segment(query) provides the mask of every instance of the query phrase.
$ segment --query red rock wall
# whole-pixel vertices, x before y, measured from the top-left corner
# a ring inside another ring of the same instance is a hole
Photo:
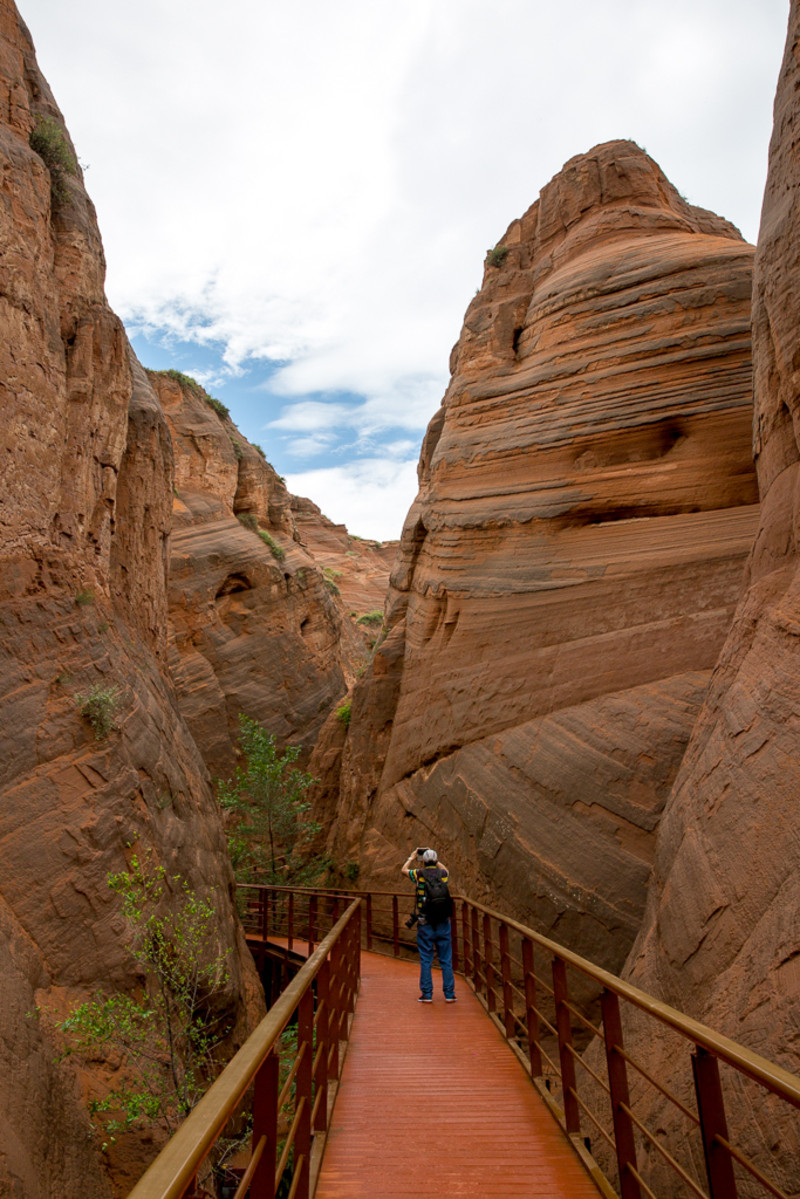
[[[612,965],[620,966],[640,923],[658,821],[732,616],[758,513],[751,450],[750,286],[753,251],[726,221],[685,203],[647,155],[630,142],[615,142],[570,161],[487,260],[483,287],[470,305],[452,360],[452,381],[422,445],[419,495],[407,518],[387,604],[389,631],[364,682],[355,689],[350,733],[340,761],[324,741],[318,759],[327,764],[327,803],[336,795],[335,849],[339,860],[360,859],[364,877],[391,883],[410,846],[433,840],[466,892],[520,914]]]
[[[741,599],[659,831],[655,864],[642,930],[629,960],[628,975],[635,983],[796,1073],[800,1072],[796,1021],[800,996],[800,944],[797,915],[800,904],[800,862],[798,808],[800,789],[800,545],[800,450],[797,364],[800,359],[800,66],[800,5],[793,0],[785,54],[775,102],[774,125],[754,276],[753,341],[755,400],[754,445],[762,513]],[[759,1102],[755,1110],[769,1110],[768,1120],[747,1118],[745,1132],[754,1151],[785,1172],[773,1179],[795,1195],[800,1188],[799,1148],[795,1119],[790,1132],[776,1113]],[[729,1091],[729,1116],[753,1111],[750,1100]],[[669,1115],[658,1113],[658,1121],[669,1128]],[[647,1052],[660,1051],[647,1037]],[[660,1047],[668,1071],[669,1050]]]
[[[90,1139],[84,1091],[99,1081],[58,1062],[52,1022],[70,1005],[98,988],[130,990],[140,981],[123,946],[125,930],[106,878],[144,850],[201,893],[215,896],[218,944],[231,948],[227,1002],[235,1043],[263,1002],[231,903],[233,881],[209,775],[231,772],[239,711],[261,720],[282,739],[311,747],[319,727],[366,655],[363,645],[316,564],[299,542],[287,490],[260,453],[192,387],[142,370],[105,298],[103,252],[94,212],[78,169],[53,190],[48,166],[28,142],[38,116],[48,116],[69,146],[63,119],[36,65],[33,46],[11,0],[0,0],[0,228],[4,273],[0,297],[3,497],[0,530],[0,922],[6,954],[0,954],[0,985],[4,1011],[0,1044],[0,1192],[44,1199],[55,1193],[93,1197],[125,1192],[155,1148],[148,1136],[121,1138],[108,1164]],[[114,689],[114,727],[107,739],[97,741],[78,704],[93,685]],[[236,518],[245,514],[273,538],[277,554]],[[42,1020],[26,1018],[40,1006]]]
[[[299,542],[291,511],[291,498],[274,470],[228,419],[210,407],[201,390],[162,373],[149,374],[169,426],[175,453],[175,490],[169,569],[169,659],[180,707],[208,767],[216,778],[233,773],[240,712],[260,721],[284,743],[300,744],[309,752],[323,722],[336,701],[344,696],[355,658],[362,661],[364,654],[340,604],[327,588],[319,566]],[[255,529],[241,523],[239,516],[257,524],[275,544],[277,556]]]

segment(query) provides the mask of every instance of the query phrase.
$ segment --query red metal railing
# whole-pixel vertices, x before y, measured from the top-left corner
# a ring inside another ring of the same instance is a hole
[[[335,920],[322,918],[316,926],[314,951],[256,1029],[162,1151],[130,1195],[130,1199],[189,1199],[196,1194],[199,1177],[212,1174],[209,1159],[232,1119],[241,1126],[248,1111],[252,1119],[250,1162],[240,1165],[232,1199],[273,1199],[281,1186],[292,1199],[310,1199],[321,1156],[333,1092],[340,1076],[343,1049],[347,1041],[360,975],[361,903],[353,899]],[[287,1048],[282,1034],[296,1023],[296,1047]]]

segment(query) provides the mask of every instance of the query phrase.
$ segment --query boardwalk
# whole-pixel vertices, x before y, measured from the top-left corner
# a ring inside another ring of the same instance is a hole
[[[548,1199],[598,1199],[597,1190],[505,1042],[465,983],[457,975],[458,1003],[445,1005],[438,973],[433,974],[438,991],[431,1005],[417,1004],[417,966],[368,953],[362,955],[361,990],[315,1199],[418,1199],[422,1193],[485,1199],[515,1199],[522,1196]]]

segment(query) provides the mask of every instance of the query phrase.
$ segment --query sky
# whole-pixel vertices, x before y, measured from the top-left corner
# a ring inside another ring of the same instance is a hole
[[[364,537],[396,539],[415,495],[420,440],[447,387],[447,363],[468,303],[481,283],[484,256],[568,159],[602,141],[628,137],[643,146],[687,199],[731,219],[751,242],[757,237],[776,82],[785,39],[789,0],[437,0],[109,0],[17,0],[36,45],[39,64],[66,119],[98,216],[107,259],[107,293],[145,367],[190,373],[227,405],[244,435],[259,445],[293,492],[310,497],[326,515]]]

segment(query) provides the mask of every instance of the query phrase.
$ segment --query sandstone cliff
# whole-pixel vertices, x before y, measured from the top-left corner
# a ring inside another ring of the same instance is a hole
[[[468,308],[446,395],[427,432],[419,466],[420,491],[407,519],[387,601],[388,632],[354,697],[348,738],[331,723],[319,747],[316,766],[326,774],[321,801],[338,805],[332,840],[338,860],[359,859],[365,880],[397,885],[396,869],[412,845],[433,840],[466,892],[519,915],[609,965],[620,967],[640,923],[657,825],[733,613],[758,510],[751,450],[750,286],[753,251],[727,222],[684,201],[648,156],[631,142],[612,142],[570,161],[487,257],[483,286]]]
[[[778,85],[753,288],[754,448],[761,499],[761,517],[746,574],[746,585],[659,829],[655,864],[642,931],[629,960],[628,975],[634,982],[796,1073],[800,1070],[798,1041],[800,862],[798,823],[800,704],[800,450],[797,364],[800,358],[800,125],[798,46],[800,42],[800,4],[793,0],[784,60]],[[784,1167],[784,1177],[771,1176],[793,1194],[799,1193],[798,1139],[773,1112],[752,1110],[747,1095],[729,1099],[732,1111],[746,1112],[750,1148]],[[670,1046],[660,1046],[666,1076],[669,1070]],[[658,1051],[648,1036],[647,1052]]]
[[[182,713],[213,776],[224,777],[233,771],[240,712],[260,721],[284,743],[298,744],[310,751],[321,725],[365,658],[365,649],[317,563],[299,541],[288,491],[262,453],[241,435],[219,404],[216,411],[201,387],[176,373],[149,373],[171,433],[175,456],[175,492],[169,566],[170,666]]]
[[[231,763],[238,710],[270,723],[280,737],[310,744],[327,711],[342,695],[365,649],[296,536],[289,495],[258,452],[191,389],[142,370],[104,296],[104,256],[94,213],[59,110],[37,67],[30,37],[11,0],[0,0],[0,250],[3,270],[0,291],[3,501],[0,511],[0,882],[0,1193],[35,1199],[57,1194],[92,1199],[124,1192],[154,1148],[146,1138],[122,1138],[113,1154],[111,1178],[90,1133],[84,1098],[99,1079],[59,1061],[51,1020],[96,989],[133,991],[142,980],[125,947],[125,926],[106,877],[143,851],[215,902],[217,944],[231,949],[225,1007],[237,1041],[263,1003],[231,902],[233,882],[207,765],[222,773]],[[81,712],[81,697],[99,687],[111,730],[99,738]]]

